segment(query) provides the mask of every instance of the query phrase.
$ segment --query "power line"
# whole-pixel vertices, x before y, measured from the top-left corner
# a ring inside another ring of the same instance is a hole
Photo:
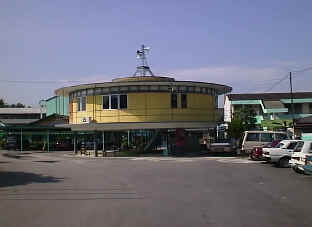
[[[312,70],[312,66],[310,67],[308,67],[300,70],[292,71],[292,73],[301,73],[307,71]]]
[[[288,78],[288,74],[286,75],[280,79],[280,80],[275,83],[268,89],[263,92],[267,92],[271,90],[283,81]]]
[[[34,81],[26,80],[28,81],[24,80],[0,80],[0,82],[7,83],[82,83],[87,81],[68,81],[70,80],[66,81],[68,80],[52,81]]]

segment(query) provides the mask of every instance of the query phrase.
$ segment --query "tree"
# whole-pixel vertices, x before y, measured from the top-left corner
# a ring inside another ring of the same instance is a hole
[[[255,115],[256,117],[256,114],[253,109],[247,106],[244,106],[244,107],[234,113],[233,118],[231,122],[228,127],[228,133],[229,137],[236,139],[234,140],[239,140],[241,137],[244,131],[251,130],[249,129],[255,128],[256,120]]]
[[[16,105],[17,108],[25,108],[25,105],[21,104],[23,103],[18,102]]]
[[[8,107],[8,104],[3,100],[5,99],[0,99],[0,108],[4,108]]]
[[[10,105],[6,103],[4,99],[0,98],[0,108],[25,108],[25,105],[19,102],[16,104],[12,104]]]

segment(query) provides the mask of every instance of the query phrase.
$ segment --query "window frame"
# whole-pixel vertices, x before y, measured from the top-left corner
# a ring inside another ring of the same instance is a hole
[[[111,107],[110,101],[111,103],[110,99],[110,95],[103,95],[102,98],[102,110],[110,110],[110,105]],[[108,97],[108,108],[104,108],[104,97]]]
[[[246,140],[246,142],[260,142],[260,133],[250,132],[252,133],[247,133]],[[252,135],[253,134],[257,135],[258,139],[259,140],[250,140],[248,139],[250,135]]]
[[[108,94],[106,95],[102,95],[102,106],[102,110],[118,110],[128,109],[128,94]],[[126,105],[127,103],[126,107],[121,108],[120,105],[120,97],[122,96],[126,96]],[[117,108],[112,109],[112,96],[117,96]],[[104,108],[106,109],[103,108],[104,106],[104,97],[108,97],[109,104],[109,108],[108,109]]]
[[[77,112],[81,112],[86,111],[87,100],[86,96],[79,96],[81,97],[77,97]],[[83,104],[82,100],[85,99],[85,104],[83,109]]]
[[[175,92],[171,92],[170,99],[171,109],[177,109],[178,107],[178,94]],[[173,95],[175,95],[176,99],[175,97],[175,102],[176,102],[174,107],[173,105]]]
[[[181,108],[186,109],[188,105],[187,104],[187,93],[181,93],[180,96],[180,102],[181,100],[180,105],[181,103]],[[185,106],[183,106],[182,97],[183,96],[185,96]]]
[[[272,142],[273,142],[274,138],[274,137],[273,133],[268,133],[262,132],[264,133],[260,133],[260,139],[259,137],[261,143],[262,142],[269,142],[267,143]],[[266,141],[268,140],[264,140],[261,138],[267,138],[265,139],[269,138],[272,140]],[[265,137],[266,136],[268,137]]]
[[[119,109],[123,109],[128,109],[128,95],[126,94],[119,94]],[[121,101],[120,97],[122,96],[126,96],[126,107],[124,107],[122,108],[121,105]]]
[[[113,110],[118,110],[119,108],[120,101],[120,97],[119,94],[111,94],[110,97],[110,109]],[[116,108],[112,108],[112,96],[117,97],[117,107]]]

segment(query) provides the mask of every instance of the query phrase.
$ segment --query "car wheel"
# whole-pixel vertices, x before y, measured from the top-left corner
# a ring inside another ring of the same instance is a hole
[[[301,174],[304,172],[297,167],[298,166],[293,166],[292,169],[297,173]]]
[[[256,161],[256,158],[253,152],[250,154],[250,156],[251,160]]]
[[[277,164],[278,167],[284,168],[288,168],[289,166],[289,158],[285,157],[283,158],[281,158]]]

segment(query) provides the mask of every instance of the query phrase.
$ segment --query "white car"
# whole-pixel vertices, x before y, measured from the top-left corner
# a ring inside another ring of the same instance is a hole
[[[303,167],[306,163],[306,160],[308,156],[312,156],[312,141],[299,141],[297,145],[292,154],[292,157],[290,161],[291,166],[294,171],[298,173],[303,173],[304,171]]]
[[[263,155],[266,160],[274,164],[279,167],[283,167],[284,168],[289,167],[289,161],[295,148],[300,140],[283,140],[273,148],[263,148]]]

